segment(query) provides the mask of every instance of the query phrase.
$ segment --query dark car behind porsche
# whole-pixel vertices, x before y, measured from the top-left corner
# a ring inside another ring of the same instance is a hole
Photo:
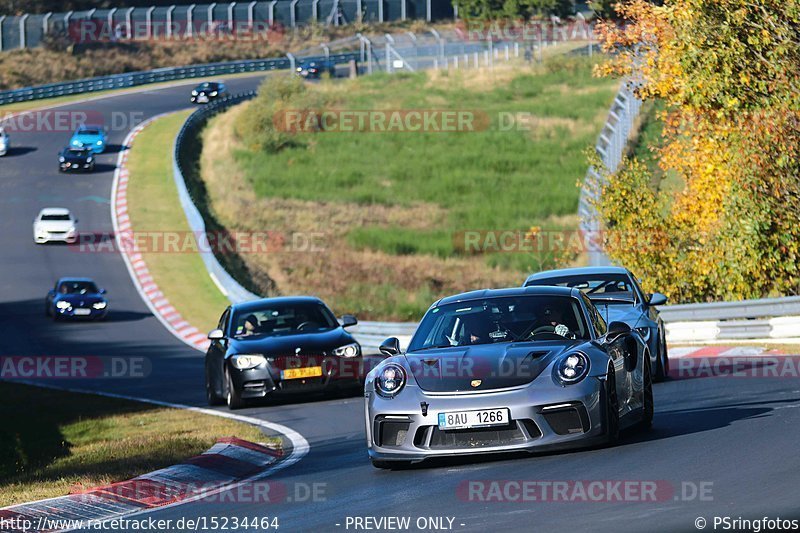
[[[206,355],[205,370],[207,399],[211,405],[226,403],[232,409],[242,407],[250,401],[278,395],[304,394],[339,389],[360,388],[363,383],[363,360],[360,346],[345,328],[357,324],[356,317],[345,314],[339,322],[327,306],[319,299],[312,297],[280,297],[235,304],[224,311],[216,329],[209,333],[211,344]]]

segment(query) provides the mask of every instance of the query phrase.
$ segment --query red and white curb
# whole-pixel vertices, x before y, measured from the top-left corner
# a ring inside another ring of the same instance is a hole
[[[703,346],[670,346],[668,352],[670,359],[691,358],[740,357],[752,357],[782,355],[780,351],[757,346],[733,346],[711,345]]]
[[[130,176],[127,166],[128,153],[137,135],[152,122],[171,113],[166,113],[152,117],[141,123],[129,133],[123,142],[124,149],[119,154],[112,187],[111,215],[117,246],[124,260],[134,284],[144,301],[151,311],[171,333],[189,346],[203,352],[207,350],[209,342],[205,334],[187,322],[168,300],[158,286],[150,272],[141,253],[136,250],[134,234],[129,215],[127,194]]]
[[[283,454],[278,450],[233,437],[221,438],[212,448],[200,455],[190,458],[183,463],[159,470],[125,481],[81,491],[66,496],[0,509],[0,522],[2,531],[14,532],[30,530],[47,531],[66,529],[82,520],[87,528],[90,520],[94,523],[183,501],[209,498],[221,489],[226,489],[240,481],[251,479],[280,460]],[[269,494],[261,494],[261,498],[268,498]]]

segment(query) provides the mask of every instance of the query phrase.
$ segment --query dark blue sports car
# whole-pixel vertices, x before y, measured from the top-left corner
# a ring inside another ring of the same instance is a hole
[[[57,320],[64,318],[82,318],[103,320],[106,316],[108,309],[108,303],[105,297],[106,289],[99,289],[90,278],[61,278],[55,283],[54,288],[48,291],[45,301],[45,315]]]

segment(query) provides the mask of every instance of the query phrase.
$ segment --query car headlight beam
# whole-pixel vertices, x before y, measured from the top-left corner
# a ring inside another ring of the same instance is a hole
[[[374,381],[375,390],[380,395],[386,397],[392,397],[399,393],[406,383],[406,373],[401,365],[393,363],[389,363],[380,370]]]
[[[356,343],[352,343],[340,347],[333,350],[333,352],[336,356],[348,358],[357,357],[360,353],[360,346]]]
[[[581,352],[573,352],[564,356],[557,361],[555,369],[558,379],[564,384],[572,384],[577,383],[584,379],[588,374],[590,367],[590,362],[588,356]]]
[[[245,370],[255,368],[267,362],[265,356],[258,354],[239,354],[231,356],[231,362],[234,367],[239,370]]]

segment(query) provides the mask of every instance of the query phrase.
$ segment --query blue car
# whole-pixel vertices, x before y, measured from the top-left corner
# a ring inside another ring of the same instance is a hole
[[[108,303],[105,297],[106,291],[98,288],[90,278],[60,278],[47,294],[45,301],[45,315],[56,320],[63,318],[82,318],[103,320],[106,316],[108,309]]]
[[[90,149],[93,153],[98,154],[104,152],[106,145],[106,135],[103,127],[96,125],[84,125],[79,127],[72,136],[70,140],[69,146],[73,148],[85,148]]]

